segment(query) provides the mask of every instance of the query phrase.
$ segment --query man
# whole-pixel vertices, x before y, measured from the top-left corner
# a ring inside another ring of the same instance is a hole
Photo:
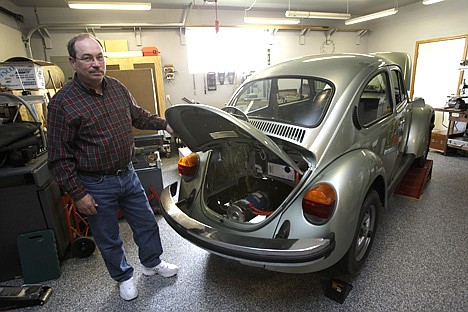
[[[138,106],[127,88],[114,78],[106,76],[106,66],[102,46],[96,38],[89,34],[79,34],[68,42],[69,61],[75,72],[73,80],[68,83],[53,97],[48,106],[48,156],[49,168],[63,190],[71,195],[79,212],[86,215],[95,241],[100,250],[110,276],[119,283],[120,296],[125,300],[132,300],[138,296],[138,291],[133,280],[134,269],[127,263],[119,230],[117,210],[120,208],[133,233],[134,240],[139,248],[139,257],[144,275],[158,274],[167,277],[177,275],[178,267],[161,260],[162,249],[158,226],[141,183],[136,174],[131,162],[134,152],[132,125],[141,129],[165,130],[172,134],[173,130],[164,119],[150,113]]]

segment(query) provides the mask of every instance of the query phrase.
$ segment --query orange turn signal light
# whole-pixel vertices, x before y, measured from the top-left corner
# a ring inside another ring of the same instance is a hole
[[[322,224],[328,221],[331,217],[333,213],[335,207],[336,197],[336,193],[333,187],[329,184],[321,183],[316,185],[304,195],[302,203],[303,212],[307,219],[314,223],[318,223]]]
[[[199,165],[200,160],[198,154],[196,153],[192,153],[187,156],[180,158],[178,162],[178,170],[179,174],[185,177],[193,177],[197,173]]]

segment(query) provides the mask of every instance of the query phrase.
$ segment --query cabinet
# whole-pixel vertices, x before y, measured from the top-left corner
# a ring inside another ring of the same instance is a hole
[[[161,61],[160,56],[138,56],[136,57],[108,58],[106,61],[106,66],[108,70],[115,70],[138,69],[147,69],[149,68],[153,70],[153,81],[155,89],[158,112],[158,116],[164,117],[166,107],[165,106],[164,82],[163,77]]]
[[[61,193],[58,185],[49,172],[47,165],[47,154],[43,154],[30,163],[22,167],[0,167],[0,244],[2,251],[2,257],[0,257],[0,281],[9,280],[22,275],[20,257],[17,245],[17,237],[22,234],[45,230],[54,230],[58,256],[63,258],[69,245],[69,241],[66,222],[61,201]]]
[[[449,123],[447,130],[435,130],[432,132],[431,139],[430,148],[441,151],[445,156],[452,150],[461,150],[468,151],[468,137],[463,133],[467,133],[466,126],[468,122],[468,111],[452,108],[433,108],[437,112],[448,113],[449,115],[448,119]],[[465,130],[463,131],[460,130],[455,126],[459,123],[465,123]]]

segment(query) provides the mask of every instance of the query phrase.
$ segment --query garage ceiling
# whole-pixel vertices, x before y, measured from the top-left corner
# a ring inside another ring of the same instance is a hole
[[[396,6],[400,7],[411,4],[418,3],[422,3],[422,0],[400,0],[396,1],[388,0],[255,0],[217,0],[218,9],[247,9],[254,3],[252,10],[267,10],[284,12],[289,9],[294,10],[329,12],[349,13],[354,17],[392,8]],[[194,8],[213,8],[215,0],[121,0],[127,2],[152,2],[152,9],[163,8],[185,8],[192,4]],[[20,7],[34,7],[38,8],[45,7],[67,7],[67,0],[8,0]],[[120,0],[110,0],[114,2]]]

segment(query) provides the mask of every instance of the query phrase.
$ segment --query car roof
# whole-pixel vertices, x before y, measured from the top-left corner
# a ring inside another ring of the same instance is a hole
[[[364,77],[382,66],[392,64],[392,62],[380,55],[349,53],[343,53],[340,54],[309,55],[288,60],[266,68],[254,74],[250,79],[260,79],[268,77],[283,76],[312,76],[332,81],[335,86],[345,88],[351,81],[357,77]]]

